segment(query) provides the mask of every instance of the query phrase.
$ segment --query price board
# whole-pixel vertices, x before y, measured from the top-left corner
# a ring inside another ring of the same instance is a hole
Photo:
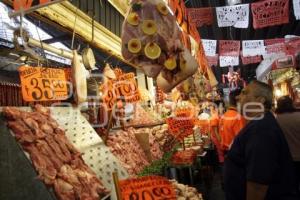
[[[193,131],[194,123],[194,119],[187,119],[179,117],[171,117],[166,120],[168,125],[168,129],[169,131],[176,139],[181,140],[190,135],[193,134],[194,130]]]
[[[132,103],[136,102],[140,100],[140,95],[135,78],[134,73],[128,73],[117,76],[117,80],[110,80],[102,86],[103,98],[103,100],[109,110],[112,110],[114,106],[117,102],[118,100],[122,100],[128,103]]]
[[[168,200],[176,200],[176,195],[175,190],[170,182],[166,178],[158,176],[147,176],[143,177],[123,180],[119,181],[120,191],[121,192],[122,200],[163,200],[161,199]]]
[[[22,95],[24,100],[29,102],[34,101],[51,101],[64,100],[68,98],[68,93],[66,77],[65,72],[63,69],[50,68],[36,67],[21,66],[19,69],[19,73],[21,82]]]
[[[34,0],[13,0],[13,6],[15,11],[18,11],[22,9],[25,10],[41,8],[41,7],[56,3],[63,1],[64,0],[38,0],[40,1]]]

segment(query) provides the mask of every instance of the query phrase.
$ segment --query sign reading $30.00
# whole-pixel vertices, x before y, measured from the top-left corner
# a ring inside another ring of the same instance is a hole
[[[19,68],[21,84],[22,94],[24,101],[45,101],[64,100],[68,98],[68,90],[66,82],[65,70],[61,69],[50,68],[34,67],[23,66]]]

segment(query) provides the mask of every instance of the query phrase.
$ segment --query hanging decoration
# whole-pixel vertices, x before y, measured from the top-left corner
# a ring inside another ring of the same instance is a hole
[[[265,51],[264,40],[245,40],[242,42],[242,46],[243,56],[249,56],[264,55],[265,53]]]
[[[293,0],[293,5],[294,13],[296,20],[300,20],[300,0]]]
[[[202,42],[206,57],[207,56],[214,56],[216,55],[217,41],[218,40],[214,40],[202,39]]]
[[[253,17],[253,25],[254,29],[264,28],[265,27],[284,24],[289,22],[289,0],[267,0],[258,2],[251,4],[251,8]]]
[[[240,41],[236,40],[220,40],[219,43],[219,52],[220,56],[239,56],[240,50]]]
[[[208,65],[211,66],[217,66],[218,64],[219,57],[217,53],[215,56],[205,56],[207,57]]]
[[[242,5],[228,6],[220,7],[216,7],[216,13],[219,27],[228,27],[232,26],[236,28],[248,28],[249,24],[249,4],[240,4]]]
[[[236,66],[240,65],[239,64],[239,56],[221,56],[219,57],[220,63],[220,67]]]
[[[285,38],[284,40],[284,38],[278,38],[274,39],[268,39],[264,41],[265,43],[266,49],[266,53],[269,54],[273,53],[286,52]]]
[[[208,26],[213,24],[214,20],[213,12],[213,8],[211,7],[207,7],[205,8],[188,8],[187,11],[192,21],[196,26],[197,27],[201,27],[205,25],[207,25]]]
[[[262,56],[259,55],[255,56],[245,56],[245,58],[242,54],[241,58],[243,66],[244,65],[259,63],[262,61]]]

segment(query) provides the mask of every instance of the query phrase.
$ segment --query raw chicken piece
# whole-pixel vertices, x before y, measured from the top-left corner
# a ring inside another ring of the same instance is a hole
[[[30,143],[35,141],[36,139],[35,135],[33,133],[26,125],[21,119],[19,119],[15,121],[9,121],[8,123],[8,127],[13,130],[14,134],[18,141],[23,142],[28,142]]]
[[[63,180],[58,178],[59,179],[56,179],[54,184],[54,188],[56,195],[60,198],[58,199],[65,200],[75,200],[75,194],[74,189],[72,185]]]
[[[4,113],[6,118],[14,120],[21,118],[21,112],[15,107],[5,107],[3,110]]]

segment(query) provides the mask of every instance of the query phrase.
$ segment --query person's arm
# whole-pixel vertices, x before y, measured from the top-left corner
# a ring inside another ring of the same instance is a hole
[[[265,185],[253,182],[247,181],[247,190],[246,192],[247,196],[246,200],[264,200],[268,189],[268,185]]]

